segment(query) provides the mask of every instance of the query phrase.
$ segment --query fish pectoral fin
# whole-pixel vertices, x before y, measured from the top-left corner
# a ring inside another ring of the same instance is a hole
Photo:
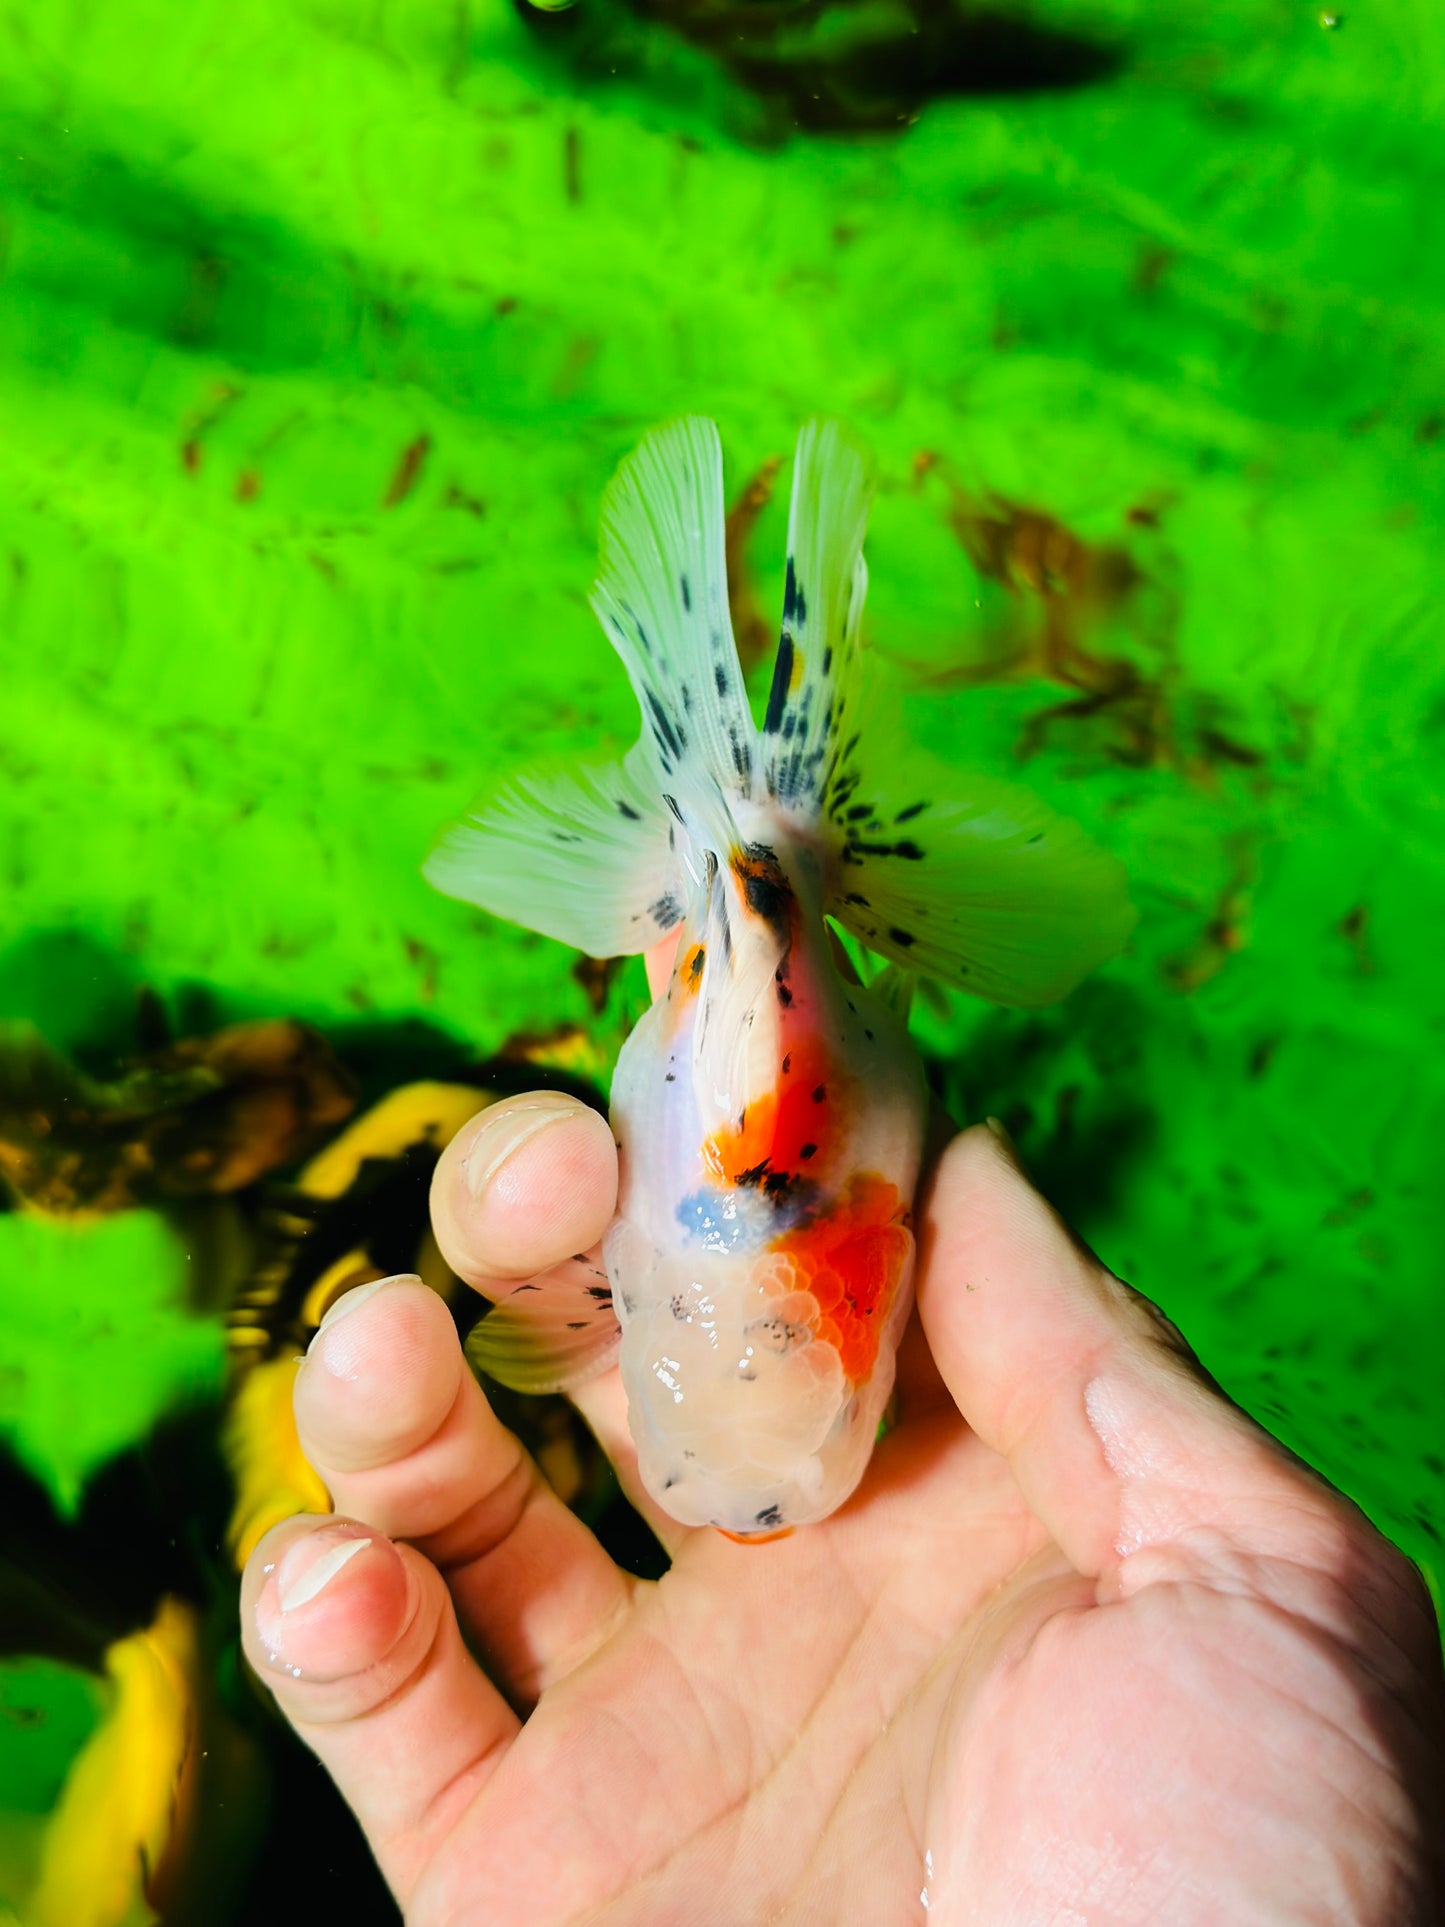
[[[640,744],[622,762],[590,768],[571,768],[519,777],[445,832],[424,865],[424,875],[438,889],[595,956],[634,954],[649,948],[681,919],[682,872],[673,850],[668,818]]]
[[[1135,922],[1122,865],[1081,828],[1023,789],[985,775],[961,775],[913,751],[895,754],[875,735],[830,802],[831,836],[826,910],[868,947],[904,969],[934,976],[994,1002],[1033,1008],[1063,998],[1087,973],[1122,950]]]
[[[513,1285],[474,1326],[465,1343],[466,1356],[475,1369],[518,1392],[539,1394],[565,1390],[601,1373],[614,1359],[620,1335],[606,1273],[588,1259],[574,1258],[535,1278]]]

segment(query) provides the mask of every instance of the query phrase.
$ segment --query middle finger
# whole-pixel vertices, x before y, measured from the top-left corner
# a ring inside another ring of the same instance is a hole
[[[437,1565],[451,1590],[457,1613],[492,1676],[515,1703],[526,1706],[609,1637],[630,1605],[636,1583],[618,1569],[590,1532],[556,1496],[516,1437],[497,1420],[463,1358],[449,1312],[440,1298],[415,1278],[398,1278],[359,1288],[338,1300],[313,1341],[296,1383],[296,1417],[303,1450],[328,1486],[336,1510],[410,1543]]]

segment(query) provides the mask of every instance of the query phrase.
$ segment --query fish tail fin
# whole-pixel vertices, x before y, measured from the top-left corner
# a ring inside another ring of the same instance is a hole
[[[706,419],[687,416],[655,430],[623,461],[603,497],[600,566],[591,601],[631,680],[642,712],[645,742],[667,807],[706,847],[725,848],[734,802],[752,795],[758,748],[732,628],[727,589],[722,458],[716,426]]]
[[[425,865],[425,875],[440,890],[597,956],[644,950],[680,921],[693,883],[676,831],[684,825],[693,843],[725,853],[733,839],[733,803],[751,792],[757,760],[757,734],[749,710],[728,608],[721,450],[713,423],[688,417],[655,430],[621,465],[603,497],[600,566],[592,604],[628,673],[643,714],[642,739],[620,764],[529,774],[514,780],[445,832]]]
[[[873,487],[872,466],[866,451],[838,421],[816,417],[801,430],[796,449],[790,510],[782,627],[762,734],[763,777],[768,795],[790,811],[811,821],[822,815],[825,797],[849,742],[858,697],[861,621],[868,574],[862,551]]]

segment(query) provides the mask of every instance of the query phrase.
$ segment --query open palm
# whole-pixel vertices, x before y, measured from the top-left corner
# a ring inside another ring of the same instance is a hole
[[[882,1923],[928,1918],[998,1927],[1114,1927],[1114,1923],[1432,1923],[1441,1898],[1435,1826],[1445,1781],[1445,1705],[1434,1617],[1414,1571],[1354,1512],[1209,1388],[1166,1323],[1073,1243],[995,1135],[978,1128],[955,1139],[939,1165],[922,1212],[918,1313],[900,1359],[898,1418],[853,1501],[825,1523],[758,1547],[672,1526],[637,1490],[616,1372],[585,1386],[577,1399],[674,1558],[656,1585],[624,1575],[546,1486],[466,1372],[445,1307],[415,1280],[350,1293],[315,1340],[296,1386],[302,1438],[344,1517],[294,1519],[268,1535],[246,1571],[242,1619],[249,1657],[354,1807],[409,1922]],[[497,1105],[463,1130],[440,1164],[433,1196],[437,1237],[459,1273],[478,1282],[537,1273],[594,1244],[613,1210],[616,1154],[601,1119],[553,1093]]]

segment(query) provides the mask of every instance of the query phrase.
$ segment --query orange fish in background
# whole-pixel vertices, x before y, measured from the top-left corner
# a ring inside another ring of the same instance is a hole
[[[490,1375],[528,1391],[566,1386],[619,1360],[644,1484],[674,1519],[756,1539],[825,1517],[850,1496],[864,1472],[894,1376],[894,1351],[911,1305],[912,1207],[923,1142],[926,1086],[904,1019],[910,973],[921,969],[994,1001],[1030,1005],[1054,1001],[1122,945],[1133,922],[1119,865],[1036,799],[996,780],[930,766],[862,707],[860,631],[867,576],[862,547],[872,486],[868,461],[837,422],[813,421],[800,434],[794,470],[781,638],[763,727],[750,716],[728,606],[721,450],[712,423],[688,418],[653,432],[623,464],[604,498],[601,571],[592,602],[640,700],[644,734],[621,763],[520,779],[447,834],[426,864],[437,887],[595,955],[638,952],[679,931],[671,985],[626,1041],[614,1077],[610,1111],[622,1154],[618,1214],[604,1242],[606,1280],[580,1259],[507,1295],[473,1333],[472,1350]],[[869,990],[839,974],[825,917],[834,919],[893,966]]]

